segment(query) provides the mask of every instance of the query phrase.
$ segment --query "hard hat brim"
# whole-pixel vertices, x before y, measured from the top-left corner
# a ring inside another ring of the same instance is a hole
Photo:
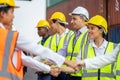
[[[70,17],[72,15],[80,15],[77,13],[69,13]]]
[[[16,8],[20,8],[20,6],[18,6],[14,5],[16,6],[12,6],[10,7]]]

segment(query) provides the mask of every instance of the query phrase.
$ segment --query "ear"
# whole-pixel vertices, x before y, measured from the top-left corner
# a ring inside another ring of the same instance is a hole
[[[104,33],[103,29],[100,29],[100,32],[101,34]]]
[[[1,11],[0,14],[1,17],[3,17],[5,13],[6,12]]]

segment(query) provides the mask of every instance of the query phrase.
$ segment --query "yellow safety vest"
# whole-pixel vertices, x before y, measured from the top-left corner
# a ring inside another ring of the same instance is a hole
[[[72,60],[75,61],[77,56],[80,51],[81,47],[85,44],[86,44],[86,43],[88,40],[87,33],[88,29],[87,29],[81,34],[80,34],[75,44],[73,44],[74,42],[75,34],[72,35],[68,44],[67,51],[68,55],[67,53],[66,59],[68,60]],[[74,74],[70,74],[73,76],[79,76],[79,78],[82,74],[82,71],[81,73],[82,70],[79,71],[78,72]]]
[[[82,79],[83,80],[115,80],[114,72],[113,71],[114,67],[114,63],[109,65],[108,65],[100,69],[95,70],[97,69],[93,70],[83,70]],[[92,48],[90,44],[92,43],[87,44],[89,45],[84,45],[84,47],[82,51],[82,55],[85,55],[81,57],[84,59],[88,58],[86,59],[91,58],[92,58],[96,56],[94,48]],[[114,49],[115,45],[114,43],[110,42],[108,42],[108,44],[104,53],[106,53],[110,52]]]
[[[62,48],[63,48],[64,45],[68,40],[70,36],[71,32],[70,30],[69,32],[63,35],[60,39],[57,45],[57,34],[53,35],[50,42],[50,49],[51,49],[56,52],[57,52]]]
[[[49,36],[45,42],[43,46],[46,47],[50,48],[50,44],[51,36]],[[41,44],[42,40],[41,40],[37,43],[40,44]]]

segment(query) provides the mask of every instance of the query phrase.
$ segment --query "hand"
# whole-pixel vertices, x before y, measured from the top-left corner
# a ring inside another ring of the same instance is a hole
[[[78,64],[78,62],[76,61],[65,60],[65,64],[70,67],[73,68],[75,68]]]
[[[60,68],[56,66],[52,66],[51,69],[50,74],[55,77],[56,77],[60,74],[61,70]]]
[[[74,68],[76,71],[80,70],[81,68],[85,66],[85,65],[84,61],[77,61],[77,63]]]
[[[77,73],[74,71],[76,70],[72,68],[67,66],[63,66],[62,68],[61,66],[61,71],[66,73],[70,73],[68,74],[73,73]]]
[[[45,64],[50,66],[54,64],[53,63],[49,61],[45,60],[47,61],[44,61],[44,65]]]
[[[81,66],[82,68],[85,64],[84,63],[84,61],[73,61],[65,60],[65,64],[78,71],[80,68],[81,70]]]

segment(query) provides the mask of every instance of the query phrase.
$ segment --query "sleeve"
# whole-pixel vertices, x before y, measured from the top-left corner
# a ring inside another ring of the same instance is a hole
[[[42,46],[42,45],[35,44],[35,43],[29,40],[25,37],[19,34],[17,42],[17,48],[18,48],[28,53],[40,56],[41,59],[45,59],[50,60],[52,61],[60,67],[64,62],[65,60],[65,58],[58,54],[57,54],[51,50],[47,48]]]
[[[104,55],[99,56],[94,58],[89,59],[85,59],[84,61],[85,63],[85,69],[98,69],[107,65],[114,62],[114,60],[115,62],[118,54],[119,49],[118,46],[113,50],[113,51]]]
[[[67,42],[63,45],[65,46],[56,53],[60,54],[62,56],[66,57],[67,53],[66,49],[67,50],[68,43]]]
[[[34,69],[38,71],[50,72],[50,67],[48,65],[44,64],[43,63],[36,60],[29,56],[24,55],[24,53],[22,53],[22,61],[23,65]]]

